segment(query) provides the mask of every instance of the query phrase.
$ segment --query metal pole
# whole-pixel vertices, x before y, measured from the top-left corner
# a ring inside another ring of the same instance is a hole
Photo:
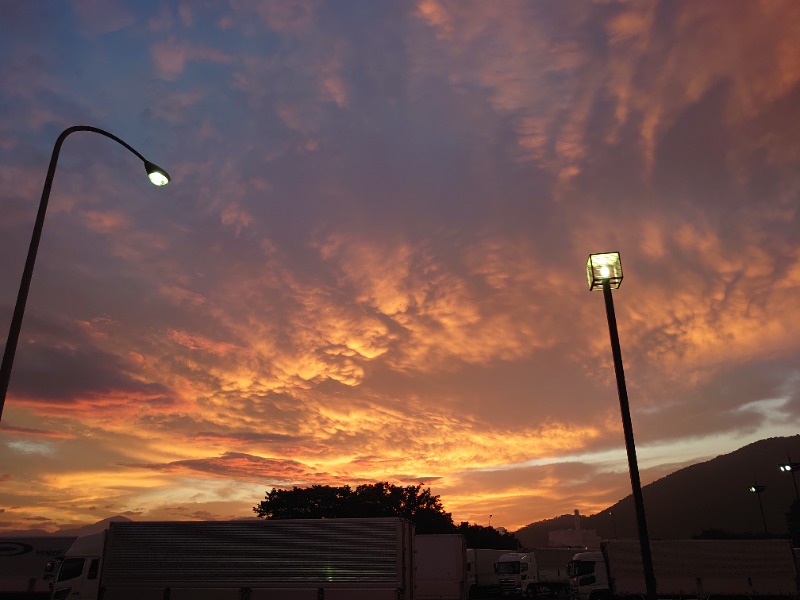
[[[796,472],[795,465],[798,463],[793,463],[791,457],[787,452],[788,463],[790,471],[792,476],[794,487],[796,494],[796,498],[800,503],[800,491],[798,490],[798,486],[796,478]]]
[[[618,537],[615,519],[613,512],[614,511],[609,511],[609,513],[610,517],[611,517],[613,530],[614,538],[615,539]]]
[[[116,141],[146,163],[146,159],[137,151],[117,136],[98,128],[90,126],[74,126],[66,129],[60,134],[54,145],[31,239],[22,277],[0,368],[0,420],[2,420],[2,415],[23,318],[37,253],[54,176],[61,147],[66,137],[75,131],[87,131],[97,133]]]
[[[603,289],[619,397],[633,496],[635,507],[644,575],[647,594],[647,600],[656,600],[656,581],[654,573],[640,480],[631,418],[622,362],[620,345],[612,296],[609,279],[604,279],[603,284]]]
[[[768,529],[762,502],[761,497],[761,491],[756,490],[756,493],[760,510],[761,515],[765,534],[769,535]]]

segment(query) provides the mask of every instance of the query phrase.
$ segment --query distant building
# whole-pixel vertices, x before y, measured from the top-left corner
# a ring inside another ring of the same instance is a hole
[[[600,539],[595,530],[585,530],[580,527],[580,512],[576,509],[574,512],[575,518],[575,529],[556,530],[548,532],[548,544],[552,547],[572,547],[579,548],[596,549],[600,547]]]

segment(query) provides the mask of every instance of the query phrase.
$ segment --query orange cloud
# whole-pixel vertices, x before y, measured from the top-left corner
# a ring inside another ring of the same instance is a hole
[[[200,350],[216,356],[224,356],[233,352],[238,349],[235,345],[223,342],[219,342],[211,340],[204,336],[176,330],[169,330],[168,335],[169,339],[191,350]]]
[[[517,2],[470,4],[470,10],[463,10],[463,3],[444,0],[418,1],[416,15],[437,34],[435,46],[423,39],[414,50],[428,57],[416,63],[431,71],[445,68],[448,81],[455,87],[477,85],[486,90],[497,113],[514,119],[521,159],[538,163],[567,183],[582,172],[590,158],[587,135],[593,125],[589,120],[592,107],[611,98],[616,121],[604,132],[608,143],[618,143],[622,126],[637,124],[646,166],[652,169],[656,146],[683,111],[719,85],[730,81],[731,92],[726,99],[725,117],[730,125],[741,125],[770,109],[775,101],[789,93],[800,80],[800,56],[792,31],[799,18],[798,6],[765,2],[744,3],[737,12],[715,4],[682,3],[671,7],[672,23],[652,4],[617,4],[613,10],[576,10],[568,4],[554,7]],[[596,38],[582,38],[579,32],[588,19],[600,19],[606,11],[605,39],[599,52]],[[748,159],[733,147],[731,158],[747,169]],[[563,26],[558,17],[570,20],[572,36],[558,35]],[[750,136],[743,147],[769,147]],[[494,41],[490,46],[483,43],[488,36]]]

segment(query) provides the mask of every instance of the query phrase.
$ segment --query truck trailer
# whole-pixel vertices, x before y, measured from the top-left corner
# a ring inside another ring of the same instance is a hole
[[[465,537],[459,534],[424,534],[415,536],[415,600],[467,600],[467,551]]]
[[[354,519],[306,519],[227,521],[112,522],[104,532],[80,537],[73,543],[60,567],[53,591],[54,600],[413,600],[414,530],[412,522],[398,518]]]
[[[526,552],[515,552],[504,554],[498,559],[497,570],[501,595],[505,597],[547,598],[567,595],[569,590],[569,580],[567,566],[574,555],[576,549],[570,548],[559,548],[553,547],[536,549]]]
[[[501,555],[509,553],[508,549],[492,549],[476,548],[467,550],[468,574],[468,592],[470,598],[480,598],[488,596],[494,596],[499,594],[499,581],[497,571],[497,563]]]
[[[50,597],[50,588],[57,566],[74,540],[76,536],[54,536],[25,536],[0,538],[0,600],[44,600]]]
[[[789,540],[659,540],[650,542],[657,597],[662,598],[768,598],[799,599],[794,551]],[[639,540],[610,540],[602,543],[600,551],[577,553],[569,564],[571,600],[597,600],[642,598],[647,596]]]

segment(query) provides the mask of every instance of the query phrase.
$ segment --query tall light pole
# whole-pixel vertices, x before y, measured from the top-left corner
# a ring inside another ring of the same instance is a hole
[[[587,263],[587,278],[590,291],[602,289],[604,296],[620,406],[636,515],[646,590],[648,600],[656,600],[656,581],[654,573],[637,460],[628,397],[626,387],[612,294],[612,289],[618,289],[623,277],[619,252],[608,253],[590,254]]]
[[[73,126],[64,130],[57,139],[54,145],[33,231],[10,327],[0,368],[0,420],[1,420],[23,318],[37,253],[54,176],[61,147],[66,137],[74,132],[83,131],[97,133],[113,140],[127,149],[142,161],[148,176],[152,183],[158,186],[165,186],[171,180],[167,172],[148,160],[126,142],[105,130],[90,126]]]
[[[767,535],[769,534],[766,520],[762,502],[761,498],[761,494],[766,490],[766,486],[760,485],[754,479],[754,484],[748,488],[751,493],[755,493],[757,497],[765,534]]]
[[[787,454],[788,461],[777,466],[781,472],[790,472],[792,476],[797,501],[800,502],[800,491],[798,490],[798,486],[795,473],[800,469],[800,463],[795,463],[791,461],[791,457]]]

